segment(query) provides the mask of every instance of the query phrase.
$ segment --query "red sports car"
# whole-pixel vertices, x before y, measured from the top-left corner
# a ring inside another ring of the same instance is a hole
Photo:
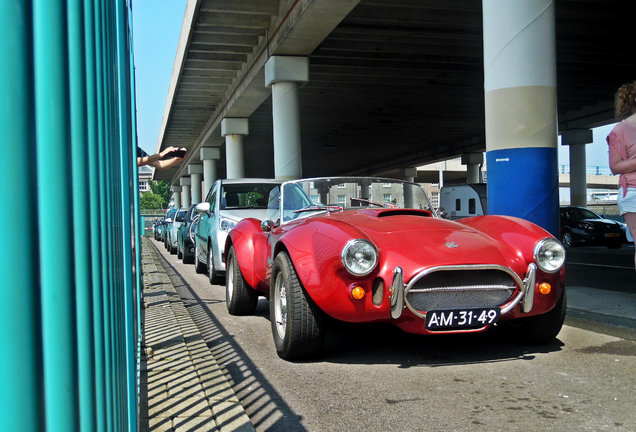
[[[564,270],[565,251],[560,242],[542,228],[522,219],[500,216],[479,216],[454,222],[438,217],[425,192],[418,184],[383,178],[333,177],[289,181],[277,186],[269,195],[267,220],[244,219],[230,233],[225,248],[227,272],[226,301],[229,312],[237,315],[254,313],[259,294],[269,298],[272,331],[278,355],[286,360],[314,356],[319,352],[325,332],[326,317],[349,322],[390,322],[407,332],[426,334],[480,332],[496,325],[519,341],[538,344],[552,341],[561,329],[566,309]]]

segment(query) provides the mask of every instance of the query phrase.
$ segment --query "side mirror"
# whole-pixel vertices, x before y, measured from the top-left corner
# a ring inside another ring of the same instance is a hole
[[[164,223],[168,223],[168,224],[173,222],[171,218],[168,218],[164,220]]]
[[[196,205],[195,210],[198,213],[206,213],[210,212],[210,203],[208,202],[203,202]]]
[[[275,226],[275,224],[273,221],[266,219],[261,222],[261,229],[266,232],[268,232],[272,230]]]

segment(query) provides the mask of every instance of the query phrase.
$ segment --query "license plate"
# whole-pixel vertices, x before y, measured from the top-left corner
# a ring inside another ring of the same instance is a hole
[[[611,237],[615,238],[616,237],[620,237],[620,233],[605,233],[605,237]]]
[[[469,329],[480,328],[496,322],[500,315],[500,308],[477,308],[475,309],[439,310],[427,311],[426,316],[426,329],[434,331],[464,329]]]

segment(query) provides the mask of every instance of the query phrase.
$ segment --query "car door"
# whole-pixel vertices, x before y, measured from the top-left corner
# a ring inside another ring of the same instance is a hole
[[[214,212],[214,208],[216,207],[216,198],[217,194],[216,192],[220,182],[216,182],[214,186],[210,191],[206,199],[210,206],[210,211],[208,212],[200,213],[199,221],[196,227],[196,235],[195,242],[196,240],[199,254],[198,258],[203,262],[207,262],[208,239],[212,234],[212,216]]]

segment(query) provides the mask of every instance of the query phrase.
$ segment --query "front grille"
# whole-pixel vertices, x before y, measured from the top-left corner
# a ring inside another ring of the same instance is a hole
[[[424,313],[429,310],[463,309],[474,308],[489,308],[498,307],[509,301],[517,289],[517,285],[513,277],[505,271],[493,269],[485,269],[481,270],[468,269],[464,270],[438,270],[425,275],[408,288],[405,299],[412,309]]]

